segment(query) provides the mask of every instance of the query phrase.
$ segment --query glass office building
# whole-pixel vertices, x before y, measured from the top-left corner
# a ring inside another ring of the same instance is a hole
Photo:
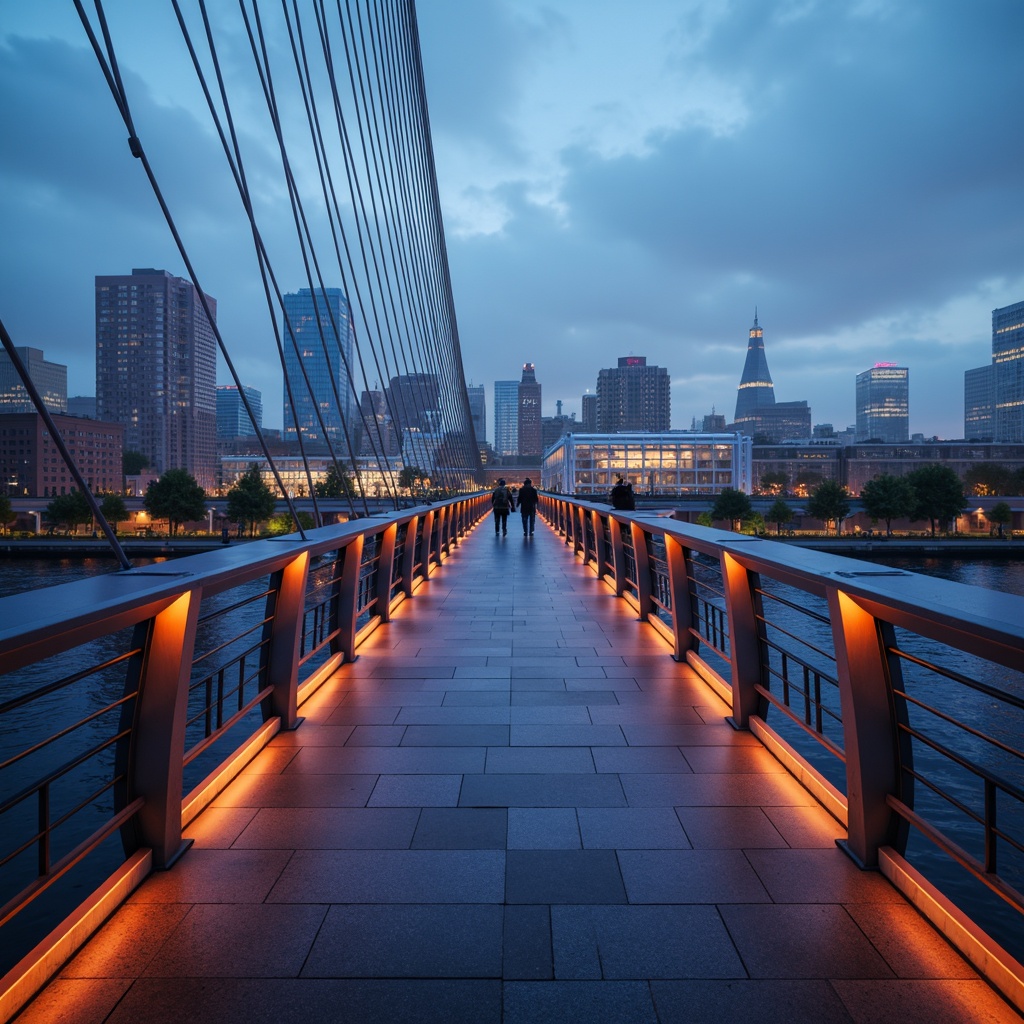
[[[909,369],[892,363],[881,362],[856,376],[856,441],[877,441],[896,444],[909,441]]]

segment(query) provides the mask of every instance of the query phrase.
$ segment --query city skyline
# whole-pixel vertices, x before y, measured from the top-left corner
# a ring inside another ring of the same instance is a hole
[[[907,3],[685,5],[647,0],[637,13],[600,0],[585,7],[562,0],[454,0],[418,10],[440,193],[466,377],[491,384],[532,353],[544,382],[543,414],[578,412],[593,369],[632,351],[670,369],[673,429],[716,410],[732,410],[753,308],[771,333],[771,368],[782,393],[811,401],[813,419],[843,428],[855,421],[854,375],[876,362],[895,361],[915,374],[909,432],[953,438],[963,435],[963,374],[990,359],[990,313],[1024,297],[1024,184],[1015,170],[1024,154],[1022,132],[1007,121],[1005,96],[1021,94],[1024,68],[990,56],[1024,26],[1024,7],[1005,0],[976,7]],[[91,376],[91,280],[125,266],[157,266],[184,273],[72,8],[22,4],[5,14],[0,82],[10,125],[0,164],[0,213],[12,239],[0,278],[0,308],[16,345],[42,349],[78,382]],[[279,394],[281,369],[237,197],[232,193],[171,13],[113,0],[107,12],[139,129],[197,264],[201,285],[220,300],[219,324],[232,351],[245,353],[240,376],[268,396]],[[273,140],[253,131],[254,173],[273,173]],[[292,291],[304,282],[298,257],[283,257],[279,278]],[[268,427],[281,427],[277,402],[268,402]],[[39,303],[41,280],[62,300]],[[284,221],[270,221],[267,236],[286,237]],[[284,55],[270,25],[272,57]],[[52,127],[40,144],[38,124]]]

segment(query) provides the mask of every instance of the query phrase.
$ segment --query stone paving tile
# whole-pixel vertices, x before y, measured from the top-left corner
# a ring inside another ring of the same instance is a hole
[[[396,719],[397,724],[410,725],[509,725],[511,720],[511,709],[506,702],[504,706],[482,706],[461,707],[451,706],[402,708]]]
[[[49,984],[17,1018],[18,1024],[104,1024],[133,984],[130,979],[68,979],[58,978]]]
[[[540,807],[625,806],[626,802],[618,776],[581,774],[574,775],[560,774],[555,775],[505,774],[469,775],[465,777],[459,802],[461,806]]]
[[[900,893],[878,872],[860,870],[848,856],[837,847],[825,849],[749,850],[748,859],[775,901],[785,903],[906,903]]]
[[[952,980],[934,981],[909,980],[887,981],[833,980],[833,986],[856,1024],[931,1024],[936,1021],[945,1024],[1004,1024],[1020,1021],[1020,1017],[985,982]]]
[[[236,849],[408,849],[417,824],[420,810],[411,808],[372,808],[270,808],[259,810],[253,820],[234,843]]]
[[[300,750],[289,767],[290,771],[319,774],[339,773],[344,774],[392,773],[403,774],[441,774],[484,771],[484,748],[447,747],[443,748],[393,747],[366,747],[334,749],[314,748]]]
[[[687,838],[678,818],[671,808],[580,808],[577,813],[584,849],[690,849],[691,845]]]
[[[591,748],[585,746],[573,747],[494,747],[487,750],[486,769],[487,774],[552,773],[595,773],[595,761]]]
[[[628,979],[726,978],[745,977],[746,972],[720,916],[714,907],[696,906],[657,906],[645,907],[603,906],[553,906],[551,910],[555,976],[560,980],[587,980],[596,976],[605,980]]]
[[[802,981],[785,980],[673,981],[652,981],[651,988],[660,1024],[759,1024],[788,1021],[793,1023],[826,1021],[830,1024],[852,1024],[853,1020],[834,989],[828,982],[820,980]],[[943,1018],[936,1017],[931,1020],[935,1022]]]
[[[631,806],[818,806],[808,792],[792,777],[776,775],[766,776],[747,774],[673,774],[620,774],[622,787]]]
[[[356,978],[496,978],[502,974],[503,907],[494,905],[461,906],[429,905],[351,905],[331,907],[302,970],[302,977]]]
[[[447,850],[452,849],[485,849],[506,850],[507,832],[508,813],[505,809],[491,808],[435,808],[423,807],[411,844],[413,849]]]
[[[509,807],[508,812],[508,833],[507,848],[532,850],[547,849],[580,849],[582,845],[578,821],[578,811],[575,807],[529,808]]]
[[[184,830],[184,838],[192,840],[196,849],[229,849],[258,811],[255,807],[209,807]]]
[[[509,744],[510,728],[506,725],[455,724],[443,725],[421,725],[408,725],[401,741],[401,747],[449,747],[468,746],[474,747],[485,746],[491,747]]]
[[[685,831],[690,842],[695,849],[736,849],[789,847],[786,841],[760,807],[676,807],[675,812]]]
[[[271,903],[502,903],[504,898],[505,852],[491,851],[375,850],[371,851],[298,851],[291,857],[266,900]]]
[[[227,807],[299,807],[364,806],[377,783],[378,774],[339,774],[335,775],[293,774],[289,775],[251,777],[242,782],[238,780],[228,789],[218,795],[212,806],[216,808]]]
[[[388,775],[380,775],[377,784],[368,798],[367,807],[455,807],[458,803],[463,777],[459,775]]]
[[[505,899],[507,903],[550,904],[558,903],[581,904],[597,903],[608,904],[626,902],[626,895],[615,854],[609,850],[509,850],[507,854]]]
[[[151,874],[144,884],[129,897],[128,904],[157,903],[185,903],[230,904],[263,903],[292,856],[289,850],[223,850],[191,849],[168,870]]]
[[[770,902],[771,898],[742,852],[731,850],[618,850],[618,857],[630,904],[698,903],[709,904],[753,904]]]
[[[502,976],[506,979],[519,980],[550,980],[553,976],[553,964],[550,908],[546,906],[516,905],[506,905],[504,909],[503,954]]]
[[[750,976],[756,978],[830,979],[853,978],[892,978],[893,972],[846,911],[841,906],[818,904],[800,906],[771,904],[762,906],[748,905],[720,906],[720,913]]]
[[[691,768],[678,747],[593,747],[593,758],[597,772],[608,773],[640,774],[645,773],[691,773]]]
[[[569,1022],[632,1024],[658,1024],[648,984],[635,981],[599,982],[556,982],[506,982],[503,991],[503,1024],[565,1024]]]

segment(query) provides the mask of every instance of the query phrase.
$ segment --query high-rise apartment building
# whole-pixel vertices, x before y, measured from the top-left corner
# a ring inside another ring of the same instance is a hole
[[[519,381],[511,380],[504,380],[494,382],[494,450],[498,456],[514,456],[518,454],[518,411]]]
[[[780,403],[776,401],[773,382],[767,364],[764,347],[763,332],[755,312],[754,324],[749,331],[747,352],[739,386],[733,428],[760,442],[772,443],[795,438],[809,438],[811,433],[811,411],[806,401],[799,401]]]
[[[581,397],[581,431],[587,433],[597,433],[598,416],[597,395],[588,391]]]
[[[534,363],[525,363],[522,370],[522,376],[517,389],[517,424],[518,454],[522,456],[538,456],[542,454],[541,401],[541,385],[536,379]]]
[[[172,468],[186,468],[205,489],[215,486],[216,456],[216,338],[198,292],[191,282],[158,269],[133,269],[132,274],[95,277],[97,417],[124,425],[124,449],[141,452],[148,458],[150,469],[158,474]],[[216,301],[207,295],[212,318],[216,319]]]
[[[617,367],[600,369],[597,382],[597,430],[601,433],[646,431],[661,432],[669,430],[671,417],[669,372],[666,368],[647,364],[647,357],[639,356],[619,357]]]
[[[243,385],[241,389],[234,385],[223,385],[216,388],[217,438],[248,437],[257,435],[257,427],[262,429],[262,393],[257,389]],[[255,427],[242,399],[243,392],[256,420]]]
[[[67,366],[45,360],[43,350],[30,347],[16,347],[15,351],[42,400],[45,407],[52,413],[66,412],[68,400],[67,389]],[[36,412],[35,408],[10,356],[0,348],[0,414]]]
[[[1024,301],[992,310],[992,357],[989,365],[969,370],[965,372],[965,438],[1015,443],[1024,442]]]
[[[282,341],[285,353],[284,434],[286,440],[296,440],[297,427],[305,440],[316,446],[344,444],[346,426],[353,421],[354,402],[349,372],[353,357],[354,331],[347,298],[340,288],[316,289],[303,288],[296,292],[283,295]],[[294,415],[289,397],[289,388],[295,408]]]
[[[856,375],[856,442],[879,441],[886,443],[901,443],[909,440],[909,369],[889,362],[881,362]]]
[[[467,389],[469,401],[469,407],[476,441],[478,446],[485,445],[487,441],[486,404],[485,387],[481,385],[469,385]]]

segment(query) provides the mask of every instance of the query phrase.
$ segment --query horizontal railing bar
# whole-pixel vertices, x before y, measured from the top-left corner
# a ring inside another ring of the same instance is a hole
[[[229,718],[216,730],[185,752],[183,763],[186,767],[211,746],[235,725],[247,716],[251,710],[264,700],[268,698],[272,692],[273,688],[269,686],[261,690],[242,707]]]

